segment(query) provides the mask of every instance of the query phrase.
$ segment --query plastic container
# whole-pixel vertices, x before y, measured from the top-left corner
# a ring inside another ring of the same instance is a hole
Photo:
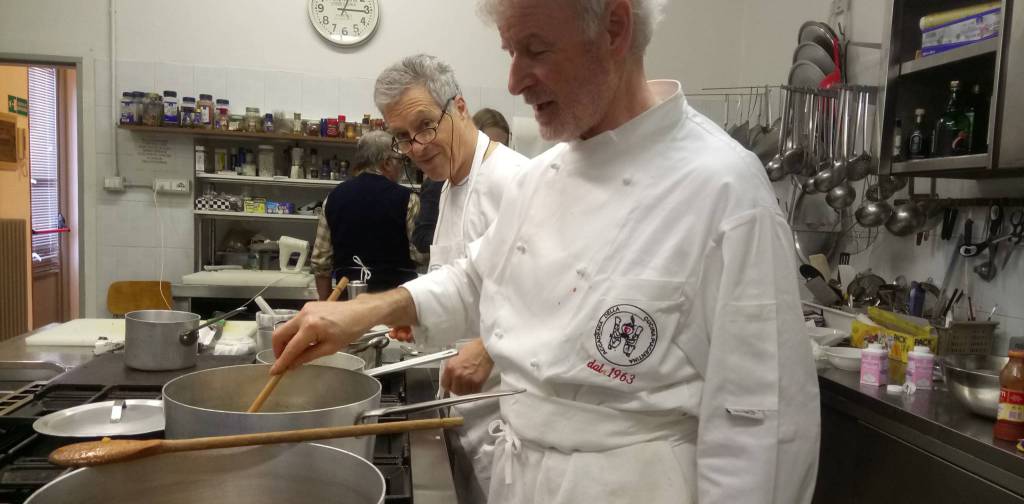
[[[156,93],[146,93],[143,99],[143,105],[142,124],[146,126],[160,126],[164,113],[163,100],[162,96]]]
[[[177,94],[175,91],[165,90],[163,93],[163,125],[168,126],[179,126],[179,110]]]
[[[226,171],[228,171],[229,167],[228,163],[229,159],[227,149],[225,148],[214,148],[214,169],[215,173],[220,173]]]
[[[908,353],[908,361],[906,369],[905,382],[913,383],[917,390],[923,389],[928,390],[932,388],[933,378],[934,360],[935,356],[927,346],[915,346],[913,350]]]
[[[182,98],[179,114],[179,125],[182,127],[193,127],[195,120],[195,112],[196,102],[194,97],[186,96]]]
[[[1016,441],[1024,438],[1024,350],[1011,350],[1009,354],[1009,360],[1000,374],[1000,392],[996,423],[994,427],[994,437],[1005,440]]]
[[[194,159],[195,163],[195,171],[198,173],[209,173],[213,171],[209,156],[207,154],[205,146],[199,145],[195,145],[195,155]]]
[[[246,107],[245,121],[243,130],[247,132],[259,132],[262,128],[262,118],[258,107]]]
[[[866,385],[881,386],[886,385],[887,381],[888,353],[882,345],[877,343],[871,343],[861,354],[860,383]]]
[[[274,150],[272,145],[258,145],[258,176],[263,177],[273,177],[275,173],[274,170]]]
[[[132,91],[132,99],[134,110],[134,124],[141,124],[141,120],[144,108],[144,103],[145,93],[141,91]]]
[[[206,129],[212,129],[214,118],[216,113],[215,106],[212,95],[206,94],[200,94],[199,99],[196,104],[196,111],[197,117],[195,123],[198,127]]]
[[[266,133],[271,133],[275,132],[274,117],[272,113],[268,113],[264,115],[262,123],[262,131]]]

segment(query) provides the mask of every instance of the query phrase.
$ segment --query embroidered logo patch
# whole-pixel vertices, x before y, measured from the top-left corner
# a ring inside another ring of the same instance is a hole
[[[594,335],[596,348],[607,361],[613,364],[625,367],[637,365],[647,359],[653,352],[657,343],[658,335],[655,320],[645,311],[637,306],[626,304],[619,304],[611,307],[604,311],[595,328]]]

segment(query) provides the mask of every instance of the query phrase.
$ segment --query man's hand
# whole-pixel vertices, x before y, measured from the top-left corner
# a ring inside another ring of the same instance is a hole
[[[392,327],[389,332],[389,337],[395,340],[403,342],[414,342],[414,339],[411,327],[408,326]]]
[[[294,366],[304,364],[317,358],[337,352],[361,336],[377,323],[392,325],[411,325],[417,323],[415,307],[411,296],[405,289],[399,288],[384,293],[360,295],[357,300],[345,302],[311,302],[306,304],[298,315],[276,329],[273,336],[273,349],[277,359],[271,369],[271,374],[279,374]]]
[[[490,356],[487,352],[480,338],[477,338],[461,348],[459,354],[446,362],[442,377],[442,388],[458,395],[462,395],[479,392],[492,371],[494,364]]]

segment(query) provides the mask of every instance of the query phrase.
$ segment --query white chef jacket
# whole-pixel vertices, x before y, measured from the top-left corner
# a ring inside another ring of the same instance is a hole
[[[712,122],[688,106],[676,81],[651,81],[650,86],[661,102],[626,124],[587,140],[561,144],[534,159],[505,196],[496,222],[470,249],[469,257],[404,285],[414,299],[420,323],[437,330],[462,332],[476,320],[505,388],[526,388],[526,393],[501,399],[501,421],[490,426],[497,439],[490,502],[580,502],[581,496],[655,504],[674,502],[795,504],[811,501],[816,474],[820,428],[817,382],[808,341],[803,332],[791,233],[760,163]]]

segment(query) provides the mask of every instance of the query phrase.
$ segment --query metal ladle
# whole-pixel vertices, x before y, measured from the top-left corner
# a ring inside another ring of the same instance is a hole
[[[850,207],[856,201],[856,190],[848,181],[844,181],[830,189],[826,196],[826,203],[831,207],[838,210]]]
[[[862,151],[859,155],[852,156],[847,163],[847,176],[849,180],[856,181],[864,179],[870,173],[872,165],[872,157],[867,151],[868,140],[867,135],[867,92],[858,93],[858,101],[857,128],[854,129],[855,137],[859,128],[863,140]],[[856,147],[852,150],[856,153]]]
[[[775,182],[783,179],[786,174],[783,164],[783,151],[786,144],[786,140],[789,132],[790,110],[792,98],[792,91],[788,90],[786,92],[785,104],[782,111],[782,120],[780,128],[778,153],[771,159],[765,167],[769,180]]]
[[[806,152],[799,142],[799,122],[795,120],[791,117],[790,123],[794,126],[792,129],[791,147],[784,152],[782,156],[782,164],[787,174],[795,174],[800,172],[802,167]]]
[[[894,208],[892,215],[886,220],[885,225],[886,229],[895,236],[907,236],[915,233],[925,224],[926,218],[920,207],[914,202],[906,202]]]
[[[867,228],[872,228],[880,226],[886,222],[893,213],[893,209],[889,203],[885,201],[865,201],[855,212],[855,218],[860,225]]]

